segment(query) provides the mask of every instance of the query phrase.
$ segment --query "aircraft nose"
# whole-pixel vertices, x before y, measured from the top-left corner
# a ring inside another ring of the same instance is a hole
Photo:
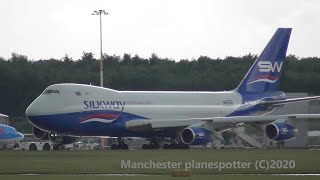
[[[18,137],[19,135],[18,141],[20,141],[24,139],[24,135],[23,134],[18,132]]]
[[[52,106],[58,104],[56,99],[52,98],[48,99],[48,97],[46,96],[41,96],[41,95],[31,103],[28,107],[25,112],[25,114],[29,122],[34,126],[41,129],[46,130],[52,130],[52,127],[55,127],[55,118],[50,116],[51,115],[56,113],[57,106]]]
[[[33,125],[37,126],[39,124],[38,120],[39,121],[37,117],[38,116],[41,114],[41,105],[39,104],[39,100],[37,99],[33,101],[28,107],[29,108],[27,108],[25,113],[27,118]]]
[[[27,108],[25,113],[27,117],[34,116],[36,115],[36,111],[37,107],[36,109],[35,104],[33,101],[28,107],[29,108]]]

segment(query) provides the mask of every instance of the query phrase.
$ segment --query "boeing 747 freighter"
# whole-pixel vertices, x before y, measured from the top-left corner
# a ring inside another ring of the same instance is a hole
[[[39,138],[47,138],[60,143],[69,143],[75,140],[75,136],[106,136],[119,137],[119,143],[112,145],[112,149],[128,149],[128,145],[124,144],[123,137],[140,137],[149,139],[150,143],[142,147],[147,149],[160,148],[159,142],[165,142],[163,148],[187,148],[191,145],[204,145],[211,142],[215,138],[219,138],[219,133],[227,129],[245,124],[264,127],[263,130],[268,138],[276,141],[283,142],[295,138],[297,130],[288,120],[298,120],[320,118],[320,114],[302,114],[268,115],[277,108],[288,103],[315,100],[320,98],[319,96],[290,99],[287,99],[285,93],[279,90],[280,77],[285,65],[284,62],[291,32],[291,28],[279,28],[238,86],[234,90],[221,92],[145,91],[119,91],[107,88],[80,84],[55,84],[46,88],[41,95],[34,100],[26,110],[26,116],[33,125],[33,134]]]

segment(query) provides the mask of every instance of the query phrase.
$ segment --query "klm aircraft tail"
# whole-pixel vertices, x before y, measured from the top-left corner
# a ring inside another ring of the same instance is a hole
[[[277,91],[279,87],[281,73],[283,69],[283,66],[290,37],[291,32],[292,28],[279,28],[275,33],[261,54],[254,63],[236,90],[241,94],[252,93],[257,93],[270,92]]]

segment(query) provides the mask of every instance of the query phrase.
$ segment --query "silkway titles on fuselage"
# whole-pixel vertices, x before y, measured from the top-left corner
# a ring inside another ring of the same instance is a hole
[[[84,109],[105,109],[116,110],[123,111],[126,103],[124,102],[126,101],[84,101]]]

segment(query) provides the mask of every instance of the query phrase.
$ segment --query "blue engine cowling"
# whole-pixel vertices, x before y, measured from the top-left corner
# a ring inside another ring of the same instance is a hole
[[[268,124],[265,129],[266,136],[270,139],[277,141],[284,141],[292,139],[296,137],[297,129],[293,126],[289,124],[285,123],[270,123],[272,124]]]
[[[213,134],[212,131],[206,129],[201,127],[188,127],[183,130],[181,135],[181,139],[184,144],[193,145],[204,145],[210,142],[212,142],[213,138]]]

